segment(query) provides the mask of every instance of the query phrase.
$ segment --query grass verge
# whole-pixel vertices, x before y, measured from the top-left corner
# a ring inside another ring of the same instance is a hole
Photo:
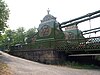
[[[7,66],[8,65],[0,61],[0,75],[12,75],[12,74],[9,67]]]
[[[65,63],[64,64],[68,67],[70,67],[80,69],[99,69],[100,71],[100,67],[93,64],[83,64],[73,61],[72,62],[68,61]]]

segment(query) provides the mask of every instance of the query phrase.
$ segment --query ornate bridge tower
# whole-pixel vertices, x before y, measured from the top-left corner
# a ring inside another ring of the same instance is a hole
[[[42,21],[41,19],[41,23],[39,25],[38,30],[38,34],[36,39],[38,40],[36,41],[43,40],[48,40],[59,39],[63,39],[64,37],[64,33],[60,30],[59,26],[59,22],[56,21],[56,17],[55,17],[50,14],[49,15],[50,10],[47,10],[47,14],[48,13],[43,19]]]

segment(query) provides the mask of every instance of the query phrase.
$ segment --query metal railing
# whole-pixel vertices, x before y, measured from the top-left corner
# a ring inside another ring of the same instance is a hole
[[[46,51],[50,50],[48,51],[52,50],[61,51],[65,51],[67,53],[100,53],[100,37],[94,37],[90,38],[78,39],[62,40],[53,40],[45,41],[37,42],[33,44],[18,46],[20,47],[13,46],[11,50],[14,51],[42,51],[40,50],[45,51]]]

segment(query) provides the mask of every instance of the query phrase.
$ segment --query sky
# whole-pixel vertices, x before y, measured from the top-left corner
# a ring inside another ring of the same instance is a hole
[[[48,7],[50,10],[50,14],[56,17],[58,22],[62,23],[62,22],[70,20],[84,15],[88,13],[94,12],[95,11],[100,10],[100,0],[5,0],[5,1],[7,4],[10,10],[10,16],[7,24],[8,24],[11,29],[16,29],[20,27],[24,27],[27,31],[29,28],[33,28],[36,27],[37,29],[40,23],[40,19],[41,21],[46,14],[47,16],[47,11]],[[100,23],[100,18],[98,18],[96,19],[91,21],[91,28],[94,28],[99,27]],[[83,30],[89,29],[89,22],[85,22],[80,25],[79,26],[80,29]]]

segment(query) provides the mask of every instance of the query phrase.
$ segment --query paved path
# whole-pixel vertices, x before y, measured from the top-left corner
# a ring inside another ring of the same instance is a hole
[[[100,75],[100,71],[98,70],[92,70],[80,69],[76,69],[65,67],[58,66],[46,65],[35,62],[30,61],[16,57],[12,56],[2,52],[0,52],[1,53],[3,54],[1,55],[0,56],[0,61],[2,61],[8,64],[8,65],[11,69],[14,74],[15,75]]]

